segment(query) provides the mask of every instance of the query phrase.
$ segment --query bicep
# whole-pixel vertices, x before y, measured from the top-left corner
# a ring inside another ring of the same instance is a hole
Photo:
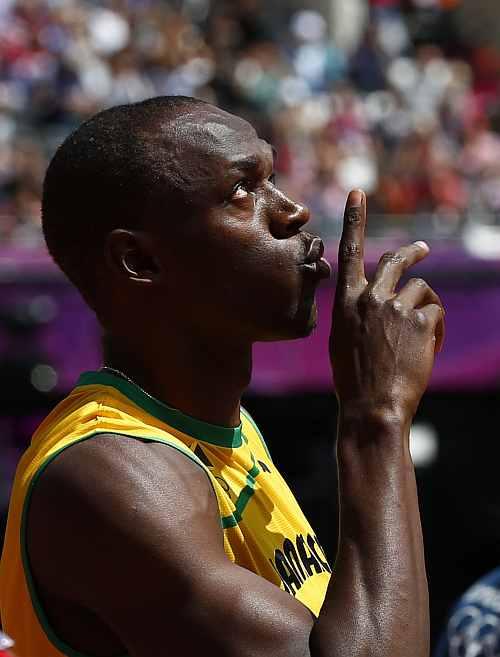
[[[115,617],[121,626],[119,635],[133,657],[148,657],[165,653],[187,657],[203,654],[232,657],[261,657],[269,655],[276,657],[305,657],[308,652],[309,635],[312,627],[312,619],[308,610],[290,596],[273,585],[252,573],[232,564],[212,564],[201,566],[205,572],[201,572],[199,566],[193,567],[187,581],[188,590],[176,595],[177,606],[157,604],[167,593],[164,582],[153,588],[158,595],[157,603],[150,606],[146,604],[139,611],[130,609],[124,614],[120,613]]]
[[[71,474],[63,484],[67,486],[66,501],[74,497],[71,516],[63,509],[53,510],[60,531],[65,522],[71,523],[73,531],[64,533],[65,550],[61,548],[59,567],[66,571],[65,586],[70,582],[79,599],[75,601],[88,607],[112,628],[132,657],[146,657],[166,655],[189,657],[201,654],[234,657],[253,657],[272,654],[276,657],[303,657],[308,654],[308,643],[313,621],[307,608],[273,584],[230,561],[224,552],[222,531],[214,492],[204,471],[185,456],[165,446],[126,445],[123,457],[111,461],[105,456],[99,466],[83,463],[80,455],[79,468],[93,473],[92,493],[80,486],[69,463],[65,466]],[[78,568],[64,562],[65,554],[79,553]],[[88,479],[82,474],[81,486]],[[75,507],[79,510],[75,523]],[[88,458],[95,461],[95,453]]]

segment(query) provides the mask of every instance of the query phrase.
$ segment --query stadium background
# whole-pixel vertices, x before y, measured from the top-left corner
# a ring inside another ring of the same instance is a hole
[[[496,0],[281,0],[164,0],[0,0],[0,519],[4,524],[10,484],[17,460],[39,420],[72,385],[81,371],[99,365],[99,333],[91,314],[45,255],[39,217],[41,184],[47,160],[70,129],[102,107],[162,94],[193,94],[247,117],[278,149],[277,170],[279,184],[312,208],[311,228],[326,238],[330,259],[334,259],[346,194],[351,187],[364,187],[369,198],[368,261],[371,266],[383,251],[407,240],[428,239],[434,251],[420,270],[440,293],[447,307],[448,339],[414,426],[412,444],[420,487],[431,595],[433,634],[439,631],[449,605],[474,579],[500,563],[500,488],[498,481],[500,426],[500,227],[500,9]],[[333,562],[336,542],[336,484],[333,459],[336,407],[331,387],[326,348],[333,284],[328,282],[319,292],[320,326],[308,341],[256,346],[254,380],[245,402],[260,423],[275,458],[287,476]],[[299,459],[298,443],[308,443],[307,460]]]

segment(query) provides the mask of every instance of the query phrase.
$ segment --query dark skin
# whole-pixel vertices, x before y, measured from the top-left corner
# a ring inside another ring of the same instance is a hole
[[[355,191],[348,198],[339,256],[339,269],[330,351],[339,404],[338,451],[341,516],[338,560],[320,617],[315,621],[306,607],[268,581],[230,562],[225,555],[216,499],[204,472],[172,448],[107,435],[76,445],[62,453],[47,469],[34,492],[28,525],[29,554],[43,604],[58,634],[77,650],[102,657],[126,652],[133,657],[217,655],[231,657],[426,657],[429,651],[428,595],[415,479],[408,446],[409,426],[428,381],[443,334],[442,302],[424,281],[412,279],[397,293],[397,284],[404,271],[427,255],[429,247],[419,242],[383,257],[372,282],[366,281],[362,257],[367,204],[363,193]],[[187,187],[195,197],[195,222],[147,222],[143,231],[116,230],[108,236],[102,268],[104,287],[114,303],[95,302],[107,335],[107,361],[158,398],[194,417],[225,426],[238,425],[240,398],[250,379],[252,342],[306,336],[316,325],[314,291],[324,270],[313,271],[303,264],[312,237],[302,230],[309,216],[307,210],[287,197],[272,182],[272,152],[248,124],[217,109],[195,109],[179,123],[187,142],[182,154]],[[243,158],[245,171],[230,163]]]

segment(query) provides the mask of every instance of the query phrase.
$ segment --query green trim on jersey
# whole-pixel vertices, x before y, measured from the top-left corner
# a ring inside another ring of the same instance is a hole
[[[240,410],[244,415],[246,419],[250,422],[257,434],[261,442],[268,457],[272,462],[272,458],[266,443],[260,430],[250,414],[246,409],[241,406]]]
[[[241,491],[235,503],[235,511],[230,515],[221,518],[221,523],[223,530],[237,526],[242,519],[242,515],[248,503],[252,497],[255,491],[255,479],[261,472],[256,462],[255,457],[251,454],[253,465],[251,469],[247,472],[247,476],[245,486]]]
[[[242,435],[241,424],[237,427],[232,428],[211,424],[187,415],[176,409],[169,406],[145,393],[139,386],[117,376],[106,372],[90,371],[82,374],[77,383],[77,387],[88,385],[99,385],[113,387],[145,411],[165,423],[200,441],[210,443],[219,447],[236,448],[242,446]]]
[[[213,483],[207,469],[196,455],[187,448],[183,449],[178,445],[163,438],[145,437],[136,435],[122,434],[106,431],[97,431],[85,436],[81,437],[58,450],[47,458],[39,468],[31,480],[24,502],[22,511],[20,537],[22,561],[29,593],[32,601],[33,608],[42,628],[50,641],[59,651],[68,657],[93,657],[73,649],[58,637],[53,629],[41,604],[36,588],[29,560],[27,545],[27,521],[32,495],[35,487],[47,467],[64,451],[72,446],[100,435],[121,436],[146,442],[163,443],[175,449],[189,458],[201,467],[206,474],[213,489]],[[121,657],[128,657],[128,653],[124,653]]]

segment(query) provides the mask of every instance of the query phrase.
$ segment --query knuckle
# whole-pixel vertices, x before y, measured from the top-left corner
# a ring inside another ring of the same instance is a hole
[[[417,328],[422,330],[427,328],[428,324],[428,320],[424,312],[420,310],[415,311],[414,319],[414,323]]]
[[[341,258],[345,261],[349,261],[356,258],[360,256],[361,250],[360,245],[355,242],[346,242],[341,245]]]
[[[412,278],[411,280],[411,284],[418,288],[425,289],[429,288],[429,286],[425,280],[421,278]]]
[[[404,315],[405,313],[404,309],[404,305],[397,297],[395,298],[390,300],[388,303],[390,309],[393,313],[395,315]]]
[[[406,257],[402,253],[398,252],[387,252],[382,255],[381,262],[384,265],[393,266],[406,263]]]
[[[384,301],[380,296],[373,288],[369,288],[365,293],[360,296],[359,301],[361,307],[365,309],[370,308],[377,308],[383,305]]]
[[[388,251],[383,254],[381,258],[381,261],[385,263],[390,263],[396,257],[396,253],[391,251]]]
[[[362,217],[361,213],[361,209],[356,207],[352,207],[347,210],[346,215],[346,222],[348,225],[355,226],[360,224]]]

